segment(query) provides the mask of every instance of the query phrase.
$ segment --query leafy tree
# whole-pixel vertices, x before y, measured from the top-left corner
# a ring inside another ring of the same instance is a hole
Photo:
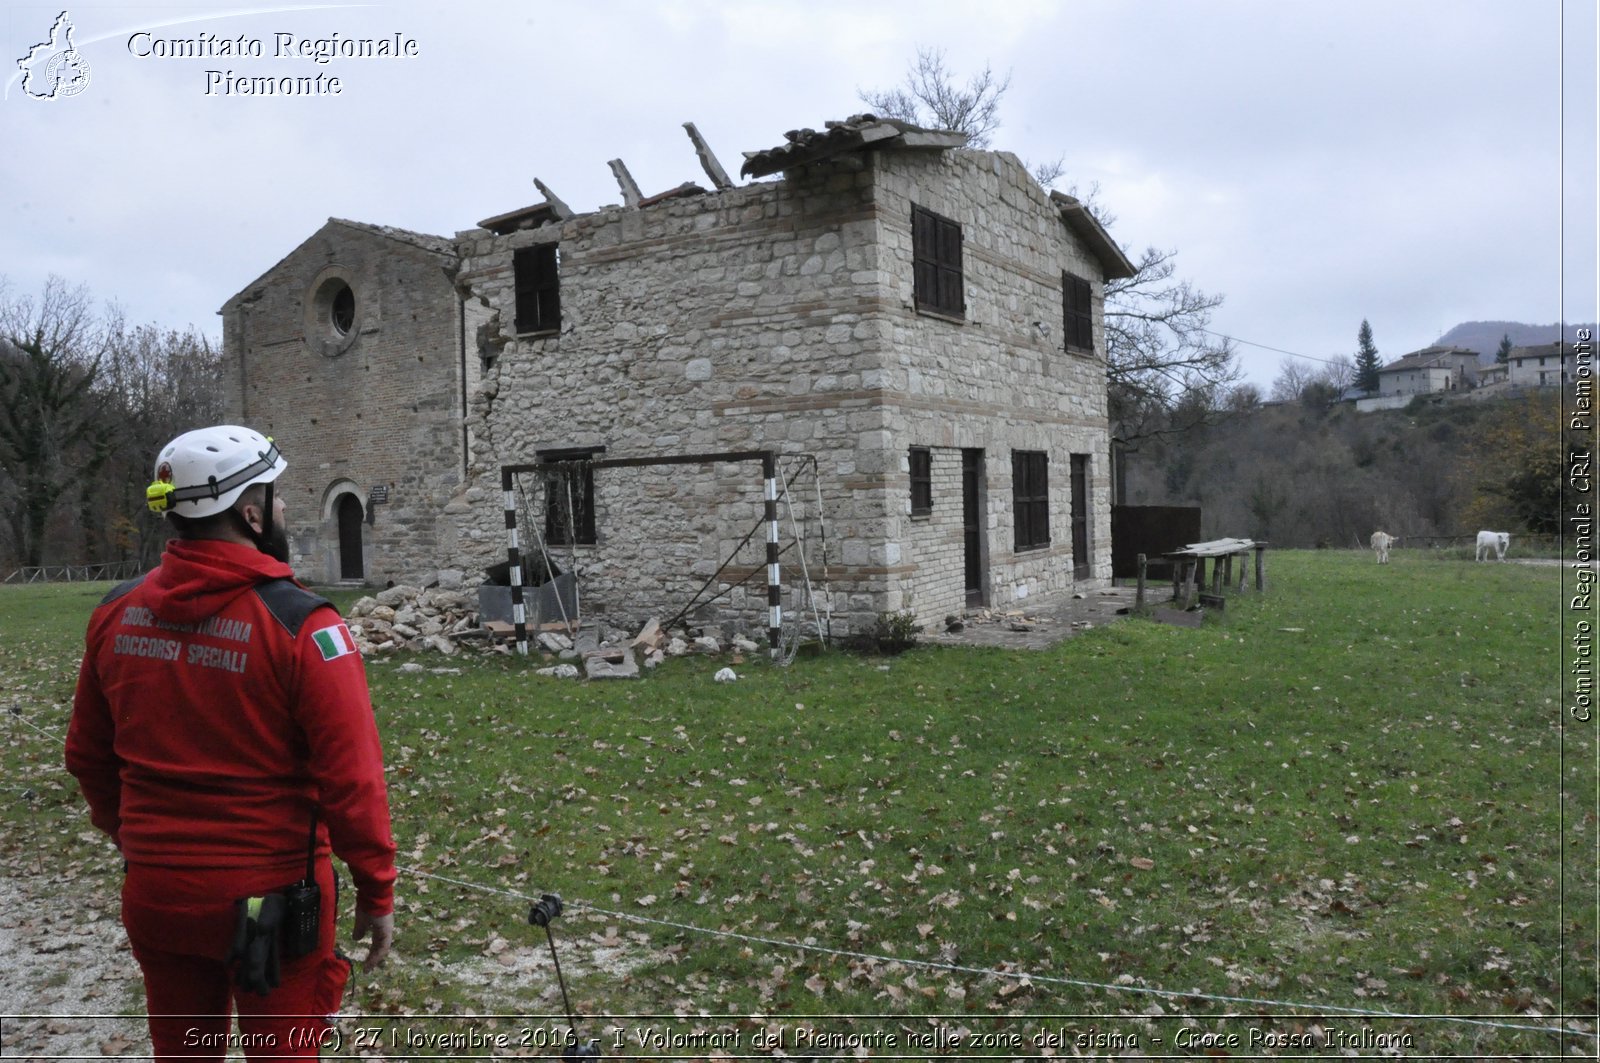
[[[1468,500],[1464,513],[1466,527],[1507,527],[1539,533],[1554,533],[1560,530],[1562,515],[1562,490],[1569,447],[1562,438],[1558,396],[1539,392],[1519,400],[1495,403],[1475,429],[1459,471]]]
[[[1378,375],[1381,365],[1379,353],[1373,341],[1372,329],[1368,321],[1364,319],[1358,332],[1358,350],[1355,356],[1354,385],[1369,394],[1378,392],[1380,383]]]
[[[1300,393],[1299,400],[1305,408],[1316,411],[1324,412],[1332,408],[1339,400],[1342,390],[1324,376],[1310,382]]]
[[[12,549],[23,565],[41,565],[51,516],[66,494],[99,471],[111,449],[100,396],[95,391],[105,347],[104,330],[92,311],[85,288],[70,288],[58,277],[50,277],[38,302],[27,296],[9,300],[0,287],[0,467],[11,487],[0,498],[0,512],[10,533]]]
[[[1249,533],[1253,538],[1271,540],[1277,533],[1277,519],[1290,505],[1291,497],[1280,476],[1269,476],[1258,472],[1250,489],[1246,505],[1252,521]]]
[[[1498,347],[1495,360],[1497,364],[1504,365],[1508,365],[1510,353],[1514,349],[1508,333],[1504,333],[1502,339]]]

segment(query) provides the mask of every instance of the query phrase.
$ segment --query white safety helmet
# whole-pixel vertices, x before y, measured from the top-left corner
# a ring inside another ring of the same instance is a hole
[[[203,518],[227,511],[249,484],[272,482],[286,469],[286,462],[271,439],[253,430],[238,426],[220,425],[187,432],[170,441],[160,452],[155,463],[154,480],[147,490],[147,504],[154,513],[175,513],[187,518]]]

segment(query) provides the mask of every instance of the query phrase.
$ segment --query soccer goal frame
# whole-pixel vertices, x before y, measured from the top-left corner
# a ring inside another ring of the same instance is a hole
[[[782,660],[782,615],[778,501],[778,452],[774,450],[745,450],[739,451],[573,461],[551,461],[501,466],[514,637],[518,654],[526,657],[529,651],[528,625],[523,593],[522,552],[518,533],[516,476],[523,474],[557,473],[582,468],[594,470],[672,465],[760,462],[763,480],[763,521],[766,527],[766,556],[769,652],[775,660]]]

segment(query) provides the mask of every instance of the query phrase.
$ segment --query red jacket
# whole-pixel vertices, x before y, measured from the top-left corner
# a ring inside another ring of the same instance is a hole
[[[334,852],[350,866],[361,909],[377,916],[392,911],[395,866],[381,748],[362,661],[336,609],[295,582],[289,568],[251,547],[226,542],[174,540],[154,572],[112,590],[91,617],[66,745],[66,767],[78,779],[95,826],[108,833],[130,862],[173,867],[246,869],[292,882],[304,873],[310,818],[317,811],[319,853]]]

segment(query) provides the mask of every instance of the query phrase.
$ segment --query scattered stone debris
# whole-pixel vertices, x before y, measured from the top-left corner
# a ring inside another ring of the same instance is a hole
[[[974,607],[960,614],[952,613],[942,617],[942,623],[934,624],[926,640],[934,644],[995,647],[1017,649],[1044,649],[1078,634],[1109,624],[1118,616],[1133,612],[1136,588],[1112,586],[1106,588],[1071,590],[1032,597],[1024,603],[1013,603],[1006,607]]]
[[[732,668],[724,667],[715,673],[714,680],[718,682],[730,682],[738,680],[739,676]]]
[[[656,618],[650,618],[630,645],[644,650],[648,653],[662,649],[666,641],[666,635]]]
[[[608,645],[602,646],[584,655],[585,671],[589,679],[612,679],[635,678],[639,677],[639,668],[631,647],[615,647]]]
[[[1020,610],[1001,610],[984,608],[975,610],[959,617],[953,615],[945,617],[945,630],[952,633],[961,632],[969,626],[1002,625],[1009,631],[1020,632],[1035,631],[1039,626],[1053,623],[1055,618],[1046,613]]]

